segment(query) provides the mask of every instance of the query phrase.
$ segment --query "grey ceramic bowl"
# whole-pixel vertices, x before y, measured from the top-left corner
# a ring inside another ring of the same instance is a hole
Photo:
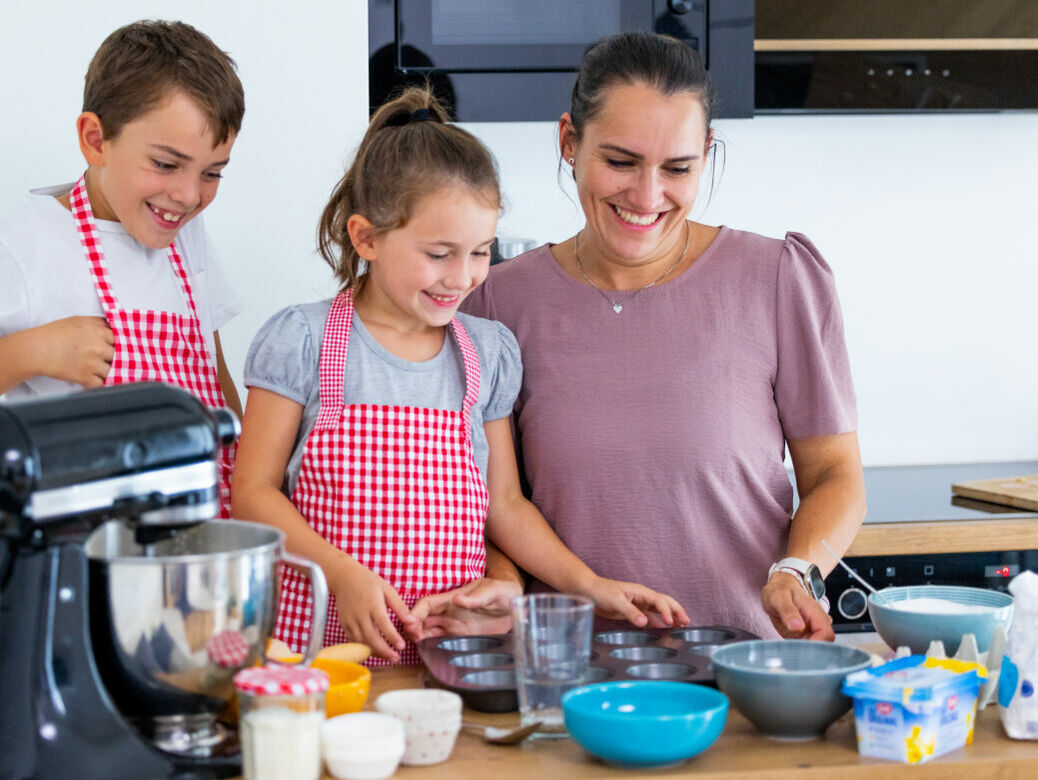
[[[1013,599],[1009,594],[985,589],[959,586],[921,585],[885,588],[869,596],[868,609],[871,621],[882,639],[893,649],[907,645],[914,654],[925,654],[932,640],[942,640],[947,656],[956,653],[964,633],[975,634],[979,653],[989,649],[996,626],[1008,630],[1013,610]],[[963,605],[963,613],[937,614],[929,611],[909,610],[897,607],[898,602],[922,598],[939,600],[952,605]],[[976,607],[990,608],[981,613],[966,611]]]
[[[717,685],[730,699],[732,704],[766,736],[786,740],[808,740],[821,738],[828,726],[850,709],[852,701],[840,691],[845,675],[871,666],[871,656],[862,650],[833,643],[803,640],[755,640],[735,643],[718,648],[713,654],[712,659]]]

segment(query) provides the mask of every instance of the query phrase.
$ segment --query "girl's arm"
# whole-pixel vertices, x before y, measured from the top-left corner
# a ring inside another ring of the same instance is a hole
[[[836,566],[834,559],[821,543],[824,539],[840,556],[849,548],[865,516],[866,507],[864,484],[857,433],[844,433],[788,441],[800,502],[790,526],[786,555],[817,564],[824,577]],[[785,637],[830,640],[834,638],[830,617],[813,597],[809,595],[795,576],[777,571],[764,587],[761,594],[762,603],[776,629]]]
[[[285,472],[301,422],[303,407],[294,401],[262,388],[252,388],[249,394],[232,482],[232,515],[237,518],[265,523],[281,529],[286,535],[286,549],[320,565],[336,600],[343,629],[351,640],[367,643],[376,654],[397,661],[405,643],[388,617],[387,606],[403,619],[410,614],[402,599],[388,583],[315,532],[281,489]]]
[[[230,373],[226,365],[218,332],[214,330],[213,334],[216,351],[217,374],[219,383],[228,407],[241,419],[244,415],[239,395]]]
[[[688,616],[679,604],[672,598],[640,585],[599,577],[563,544],[534,505],[522,494],[508,417],[484,424],[489,446],[488,481],[490,505],[487,521],[487,535],[523,569],[561,592],[585,595],[593,600],[599,613],[607,617],[626,618],[639,627],[650,622],[644,611],[658,613],[666,625],[688,623]]]

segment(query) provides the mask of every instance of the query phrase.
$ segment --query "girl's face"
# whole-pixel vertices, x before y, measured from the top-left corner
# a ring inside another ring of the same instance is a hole
[[[415,205],[409,221],[402,227],[373,238],[369,243],[357,247],[361,257],[369,261],[368,278],[362,293],[376,310],[393,321],[398,329],[418,331],[448,325],[464,299],[484,281],[489,270],[491,244],[494,238],[499,211],[467,185],[458,183],[446,186],[420,199]]]
[[[574,158],[574,172],[578,195],[587,220],[586,240],[608,259],[626,265],[641,265],[675,253],[685,241],[684,223],[695,202],[709,142],[703,106],[698,96],[686,91],[667,96],[644,83],[614,85],[606,91],[600,113],[585,125],[583,138],[577,142],[569,114],[564,114],[560,123],[560,144],[564,159]]]

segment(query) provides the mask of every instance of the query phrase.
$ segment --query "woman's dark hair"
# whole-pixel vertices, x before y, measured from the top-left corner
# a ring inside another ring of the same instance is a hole
[[[591,46],[585,53],[577,72],[577,78],[573,88],[570,113],[577,141],[581,140],[585,125],[594,119],[601,110],[606,90],[618,84],[645,83],[667,96],[682,92],[691,92],[699,97],[705,112],[707,137],[714,115],[716,98],[710,78],[696,51],[686,44],[671,37],[645,32],[627,32],[604,38]]]
[[[378,235],[403,227],[411,217],[415,204],[423,197],[453,183],[466,184],[493,208],[500,209],[501,197],[497,166],[491,153],[470,133],[448,122],[447,112],[428,88],[410,87],[376,111],[359,146],[352,164],[335,187],[321,217],[318,237],[320,254],[332,268],[343,289],[363,281],[359,271],[360,258],[348,234],[347,223],[352,214],[363,215],[374,227]]]

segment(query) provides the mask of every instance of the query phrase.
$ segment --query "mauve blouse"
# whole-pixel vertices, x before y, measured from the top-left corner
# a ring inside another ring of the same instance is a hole
[[[783,557],[794,495],[784,465],[785,440],[856,430],[856,407],[837,294],[830,269],[806,236],[789,232],[783,241],[723,227],[710,248],[676,280],[643,290],[616,314],[598,290],[574,279],[560,268],[546,245],[492,268],[487,281],[465,303],[466,312],[501,321],[517,335],[525,373],[514,413],[522,464],[533,501],[565,543],[599,575],[642,583],[678,598],[696,625],[736,626],[764,636],[776,636],[759,598],[770,564]],[[613,300],[624,300],[630,293],[610,293]]]

